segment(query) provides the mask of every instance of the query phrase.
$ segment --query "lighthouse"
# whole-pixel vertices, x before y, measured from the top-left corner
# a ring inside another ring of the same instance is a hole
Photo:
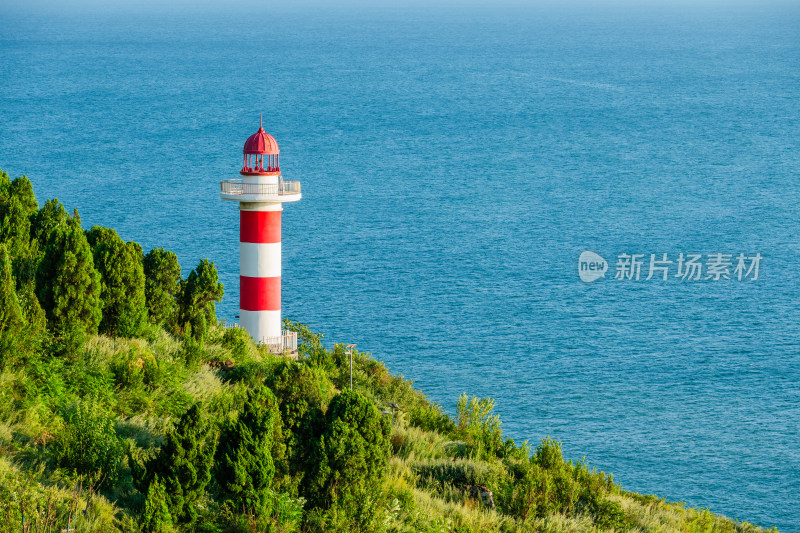
[[[250,335],[256,343],[267,345],[272,352],[296,351],[296,333],[282,331],[281,310],[281,216],[283,203],[300,201],[301,197],[300,182],[283,180],[279,164],[279,147],[273,136],[265,132],[262,119],[259,130],[246,139],[243,150],[243,163],[240,172],[241,178],[221,181],[221,199],[238,202],[240,214],[240,238],[239,246],[240,268],[240,306],[239,323]]]

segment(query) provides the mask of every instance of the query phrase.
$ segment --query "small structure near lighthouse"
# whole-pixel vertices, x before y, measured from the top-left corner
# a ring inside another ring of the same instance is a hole
[[[241,179],[222,180],[220,198],[239,203],[240,217],[240,326],[246,329],[256,343],[267,345],[271,351],[279,353],[296,351],[297,333],[282,330],[281,309],[281,215],[283,203],[300,201],[301,197],[300,182],[282,180],[279,162],[279,148],[274,138],[263,130],[263,120],[258,131],[249,137],[244,144]]]

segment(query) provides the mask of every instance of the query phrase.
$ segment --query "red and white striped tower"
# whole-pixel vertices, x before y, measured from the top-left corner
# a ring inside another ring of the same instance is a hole
[[[282,179],[279,163],[279,148],[274,138],[263,130],[263,122],[258,131],[246,140],[243,151],[243,166],[240,172],[242,179],[222,180],[221,185],[221,199],[239,202],[240,213],[240,325],[247,330],[255,342],[275,346],[278,350],[287,348],[286,333],[281,330],[281,221],[282,203],[301,200],[300,183],[296,181],[286,181]]]

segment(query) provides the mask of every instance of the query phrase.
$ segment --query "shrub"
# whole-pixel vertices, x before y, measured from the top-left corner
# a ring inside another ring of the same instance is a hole
[[[66,423],[60,434],[56,437],[51,453],[57,464],[62,467],[70,469],[80,474],[87,474],[100,481],[100,486],[107,487],[113,486],[118,478],[123,455],[121,446],[116,434],[111,416],[97,404],[81,402],[65,413]]]
[[[283,493],[276,492],[267,488],[262,496],[265,502],[263,509],[241,507],[235,508],[230,501],[222,507],[221,531],[228,533],[290,533],[298,531],[303,515],[303,507],[305,502],[304,498],[295,498]]]
[[[626,530],[629,524],[621,505],[617,502],[609,500],[597,492],[587,492],[586,497],[588,510],[593,516],[595,524],[601,528],[605,529]]]
[[[142,354],[136,347],[132,347],[123,352],[118,352],[109,364],[109,368],[113,376],[114,382],[117,387],[132,388],[137,388],[142,386],[144,382],[144,368],[146,359],[152,359],[152,355]]]
[[[435,404],[428,404],[426,405],[416,406],[409,410],[408,417],[408,423],[412,426],[417,427],[426,431],[435,431],[447,435],[454,435],[456,431],[456,425],[450,416],[443,412],[439,406]]]
[[[425,461],[412,464],[412,471],[417,475],[421,485],[441,487],[448,485],[461,488],[466,485],[483,485],[491,488],[496,487],[498,483],[499,473],[497,469],[493,469],[489,463],[469,459],[455,460],[447,459],[443,460]]]
[[[191,333],[191,326],[190,326],[184,337],[181,349],[180,355],[186,367],[192,371],[196,371],[205,359],[207,355],[200,343]]]
[[[457,404],[456,427],[457,432],[472,449],[475,456],[481,458],[502,455],[503,443],[500,418],[492,413],[495,405],[494,400],[489,398],[479,399],[473,395],[469,400],[466,393],[461,393]]]
[[[255,348],[252,339],[249,334],[245,329],[238,327],[224,328],[226,329],[222,336],[221,343],[223,347],[227,348],[238,362],[251,358]]]
[[[533,518],[543,518],[555,514],[572,517],[582,514],[589,516],[596,526],[605,529],[624,529],[628,527],[628,521],[620,505],[606,497],[609,491],[615,488],[613,481],[601,472],[589,471],[584,461],[576,464],[564,462],[560,443],[548,437],[542,440],[530,460],[524,461],[511,460],[508,464],[513,480],[504,487],[501,500],[504,511],[524,521]]]
[[[322,367],[328,367],[332,365],[328,352],[323,348],[322,343],[323,335],[311,331],[308,325],[303,324],[286,319],[283,319],[283,329],[297,332],[298,336],[298,351],[300,358],[308,358],[314,365]]]
[[[537,448],[532,458],[534,463],[545,469],[556,469],[562,467],[564,461],[560,443],[549,437],[542,439],[541,443]]]

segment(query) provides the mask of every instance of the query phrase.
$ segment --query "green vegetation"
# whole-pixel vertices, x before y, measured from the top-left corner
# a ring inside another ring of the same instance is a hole
[[[96,227],[84,233],[76,212],[71,218],[56,199],[38,209],[29,180],[0,174],[0,515],[0,531],[148,532],[581,532],[585,531],[754,532],[763,530],[710,513],[625,491],[608,475],[590,468],[585,461],[564,461],[559,443],[546,437],[534,450],[505,437],[492,400],[461,395],[453,418],[367,353],[353,353],[353,390],[349,390],[349,358],[341,344],[325,349],[321,337],[303,325],[286,321],[286,327],[298,332],[300,343],[297,359],[274,355],[253,343],[245,331],[218,323],[214,307],[224,294],[213,263],[204,260],[182,281],[176,255],[158,248],[144,254],[136,243],[126,243],[111,229]]]
[[[68,219],[57,226],[47,238],[47,245],[39,262],[36,277],[36,293],[40,303],[46,314],[48,325],[55,336],[63,341],[63,349],[67,352],[74,352],[88,335],[96,334],[102,317],[100,296],[101,292],[100,276],[94,266],[91,249],[76,213],[75,217]]]
[[[99,332],[110,335],[130,337],[139,335],[146,317],[145,296],[145,279],[140,246],[135,243],[125,243],[113,229],[96,226],[86,233],[88,242],[93,251],[94,265],[100,275],[102,283],[101,299],[102,303],[102,319],[99,325]]]
[[[282,460],[285,447],[281,435],[282,424],[275,396],[266,386],[258,386],[249,390],[241,413],[236,421],[230,423],[223,433],[222,442],[219,448],[220,453],[217,463],[219,471],[217,477],[227,501],[232,504],[232,510],[243,508],[261,514],[269,511],[270,495],[275,473],[275,460]]]
[[[156,325],[162,325],[168,322],[175,314],[177,307],[175,298],[180,286],[181,271],[177,255],[162,248],[156,248],[147,253],[143,260],[143,266],[145,277],[145,292],[147,309],[150,322]]]

